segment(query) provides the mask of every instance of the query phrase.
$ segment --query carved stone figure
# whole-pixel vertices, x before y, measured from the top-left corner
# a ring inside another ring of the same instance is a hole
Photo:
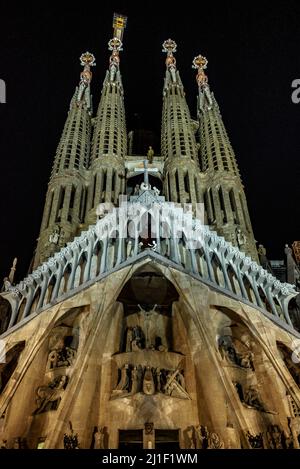
[[[121,391],[128,391],[129,387],[129,378],[128,373],[129,365],[127,364],[125,364],[123,368],[121,370],[121,377],[119,382],[116,388],[116,390]]]
[[[224,443],[220,438],[218,434],[214,432],[210,432],[212,433],[209,433],[207,450],[208,449],[224,449]]]
[[[56,378],[47,386],[39,386],[36,392],[37,396],[36,402],[37,404],[37,408],[34,413],[37,414],[50,410],[56,409],[62,397],[65,388],[67,384],[67,376],[63,375]]]
[[[132,351],[133,332],[132,328],[130,326],[127,330],[126,339],[126,352],[128,352]]]
[[[153,376],[150,366],[147,366],[146,369],[144,376],[143,383],[143,392],[147,395],[153,395],[155,392],[155,388]]]
[[[4,291],[8,291],[9,289],[12,285],[9,279],[7,278],[9,277],[5,277],[3,280],[3,285]]]
[[[135,367],[131,370],[131,389],[130,393],[133,394],[137,394],[135,393],[139,392],[139,374],[137,366],[133,366]]]
[[[154,151],[152,147],[153,146],[149,146],[147,154],[147,158],[150,164],[152,164],[153,161]]]
[[[226,359],[231,362],[238,366],[254,370],[253,361],[254,355],[250,349],[242,353],[238,353],[235,348],[231,336],[221,336],[218,340],[219,349],[223,359]]]
[[[267,431],[266,434],[269,448],[272,449],[283,449],[282,438],[283,434],[278,425],[273,425],[269,426]]]
[[[244,396],[244,400],[245,404],[251,407],[255,408],[260,411],[265,411],[263,404],[261,403],[259,395],[257,389],[253,386],[249,386],[249,387],[245,392]]]
[[[206,434],[202,432],[202,426],[200,425],[198,425],[193,427],[194,429],[195,441],[196,443],[194,447],[195,447],[198,449],[202,449],[204,445],[203,446],[204,441],[206,438]]]
[[[72,365],[74,359],[76,354],[75,350],[69,347],[64,347],[60,350],[54,350],[49,353],[48,360],[48,368],[51,369],[60,367],[64,366],[68,366]]]
[[[7,449],[7,440],[3,439],[2,438],[0,445],[0,449]]]
[[[165,394],[174,397],[185,399],[190,399],[189,395],[179,382],[178,382],[176,378],[179,372],[179,370],[174,370],[176,371],[169,371],[167,375],[167,378],[166,383],[164,389]]]
[[[242,354],[239,354],[239,358],[240,366],[244,368],[254,369],[253,368],[253,360],[254,354],[250,351],[249,351]]]
[[[154,305],[150,311],[147,311],[139,305],[140,311],[138,314],[139,318],[139,323],[142,325],[145,338],[145,348],[148,350],[155,350],[158,339],[160,341],[159,350],[162,351],[168,351],[168,346],[166,332],[165,317],[156,311],[157,305]]]
[[[238,360],[236,351],[232,342],[232,338],[229,336],[223,336],[218,339],[218,344],[219,348],[222,358],[227,359],[233,363],[238,364]]]
[[[96,449],[104,449],[105,447],[104,441],[105,435],[105,427],[95,427],[94,440],[94,444],[93,448]]]
[[[142,343],[143,337],[142,330],[140,326],[134,326],[132,330],[133,332],[132,351],[141,349],[142,347]],[[133,343],[134,340],[134,345]]]
[[[158,368],[156,370],[156,386],[157,392],[161,392],[161,370],[162,369]]]
[[[289,438],[293,441],[289,441],[289,446],[287,447],[292,447],[296,449],[300,449],[300,446],[298,438],[300,426],[300,422],[299,422],[298,418],[294,418],[290,417],[291,418],[288,418],[289,427],[291,432],[291,438]]]
[[[56,244],[58,243],[60,234],[60,229],[57,225],[49,236],[49,243]]]
[[[252,435],[248,430],[247,434],[247,438],[252,449],[262,449],[264,448],[263,441],[263,435],[264,434],[260,433],[256,435]]]
[[[139,184],[136,184],[134,190],[134,195],[139,195],[140,188]]]
[[[246,237],[240,228],[237,228],[236,232],[237,242],[238,246],[240,247],[245,245],[247,241],[247,239]]]
[[[71,421],[69,421],[70,430],[70,434],[65,433],[63,439],[64,449],[79,449],[78,435],[77,433],[75,434],[73,429]]]
[[[154,428],[154,424],[151,422],[146,422],[144,428],[145,426],[145,434],[148,435],[153,434]]]
[[[268,264],[267,255],[265,247],[261,244],[260,244],[257,251],[258,253],[260,262],[263,268],[266,268]]]

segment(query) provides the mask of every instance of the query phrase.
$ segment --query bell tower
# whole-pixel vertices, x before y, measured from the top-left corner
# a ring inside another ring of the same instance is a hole
[[[168,201],[183,203],[191,203],[194,205],[202,201],[200,168],[199,167],[195,135],[189,110],[185,97],[183,85],[178,71],[176,67],[176,61],[174,54],[177,48],[175,41],[169,39],[163,42],[163,52],[167,54],[166,63],[166,72],[163,91],[163,103],[162,120],[161,143],[161,149],[164,160],[164,193]]]
[[[114,15],[113,25],[114,29],[113,38],[108,42],[108,47],[111,52],[109,60],[109,66],[104,80],[101,98],[95,120],[91,154],[90,177],[90,181],[87,205],[87,210],[86,225],[96,222],[96,209],[99,203],[105,202],[117,204],[119,195],[125,192],[125,169],[124,160],[127,150],[127,140],[124,101],[124,93],[120,70],[120,51],[122,51],[122,43],[123,33],[126,26],[126,17],[119,15]]]
[[[55,252],[61,248],[74,237],[84,216],[84,203],[86,187],[86,172],[88,165],[90,146],[92,105],[90,87],[92,76],[91,67],[95,65],[95,59],[92,53],[86,52],[80,56],[80,63],[84,67],[81,73],[79,85],[76,89],[70,104],[70,108],[59,144],[56,153],[48,187],[40,232],[34,262],[34,268],[46,260]]]
[[[203,175],[205,188],[204,195],[204,201],[208,224],[228,241],[237,246],[257,261],[257,253],[245,194],[234,152],[224,125],[218,104],[213,93],[210,88],[205,70],[207,66],[207,59],[199,54],[193,61],[193,68],[197,69],[197,75],[196,79],[198,86],[197,108],[200,132],[200,162]]]

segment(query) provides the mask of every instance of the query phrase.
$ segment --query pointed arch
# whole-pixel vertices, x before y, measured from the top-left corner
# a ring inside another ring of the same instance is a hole
[[[218,285],[224,288],[226,287],[226,284],[225,277],[222,265],[216,253],[213,253],[211,257],[211,264],[213,271],[215,280]]]

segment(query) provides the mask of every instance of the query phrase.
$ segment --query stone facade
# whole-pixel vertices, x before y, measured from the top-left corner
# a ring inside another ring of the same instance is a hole
[[[277,428],[280,435],[279,447],[298,447],[298,430],[292,434],[292,428],[297,428],[300,404],[299,369],[295,366],[294,377],[289,369],[282,351],[283,346],[289,358],[300,341],[298,332],[285,330],[256,308],[214,290],[188,274],[168,265],[163,264],[150,255],[107,276],[87,287],[78,288],[70,297],[49,306],[38,315],[34,314],[11,332],[3,336],[8,350],[25,343],[25,347],[17,350],[18,360],[10,378],[1,393],[1,417],[0,438],[5,439],[10,448],[17,437],[29,448],[36,448],[41,440],[45,440],[45,448],[63,448],[69,420],[77,434],[80,448],[92,447],[95,427],[104,429],[104,448],[118,448],[120,431],[141,430],[145,433],[145,424],[152,422],[154,430],[149,441],[155,446],[155,434],[161,430],[179,430],[178,443],[181,448],[204,448],[214,444],[206,434],[216,433],[224,448],[251,448],[254,444],[250,437],[262,436],[262,445],[266,448],[273,447],[270,439]],[[153,313],[153,301],[160,303]],[[126,379],[122,381],[122,370],[126,372]],[[141,320],[147,309],[148,318]],[[1,375],[6,370],[2,364]],[[145,377],[148,369],[149,383]]]
[[[299,295],[293,285],[281,283],[256,262],[256,250],[244,193],[237,166],[216,101],[210,92],[203,70],[206,61],[200,55],[197,60],[199,92],[199,125],[191,120],[174,55],[176,44],[170,39],[162,45],[167,54],[162,123],[162,157],[153,155],[150,148],[147,156],[128,156],[122,83],[119,64],[124,18],[119,17],[113,39],[108,43],[112,52],[96,119],[92,120],[90,90],[92,54],[83,54],[80,61],[84,67],[79,86],[76,90],[55,159],[47,196],[33,272],[15,286],[8,278],[0,295],[0,339],[5,342],[6,361],[0,364],[0,439],[4,448],[143,448],[148,449],[299,448],[300,426],[300,368],[297,352],[300,345],[300,317],[291,305]],[[205,206],[206,226],[195,215],[195,205],[203,201]],[[130,196],[123,206],[117,198],[125,193]],[[162,193],[151,182],[161,183]],[[183,203],[191,203],[191,210],[185,210]],[[136,185],[137,177],[143,177],[145,181]],[[198,128],[200,132],[200,148],[197,140]]]

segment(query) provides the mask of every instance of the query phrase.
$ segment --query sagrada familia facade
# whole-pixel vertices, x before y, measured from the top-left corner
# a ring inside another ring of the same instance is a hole
[[[155,449],[299,448],[300,422],[300,368],[298,354],[300,343],[300,319],[297,301],[299,293],[294,285],[281,282],[260,264],[237,161],[206,74],[207,60],[201,55],[194,58],[197,88],[197,120],[192,120],[175,58],[177,44],[169,38],[162,45],[166,55],[162,105],[161,154],[157,156],[150,146],[143,154],[131,154],[134,133],[127,134],[120,60],[126,18],[115,14],[113,38],[109,42],[110,57],[97,113],[93,116],[90,86],[95,58],[90,52],[82,53],[80,82],[75,91],[55,157],[47,192],[39,237],[31,273],[17,285],[13,283],[13,269],[0,294],[0,338],[5,348],[4,358],[0,364],[0,439],[2,448],[136,448]]]

